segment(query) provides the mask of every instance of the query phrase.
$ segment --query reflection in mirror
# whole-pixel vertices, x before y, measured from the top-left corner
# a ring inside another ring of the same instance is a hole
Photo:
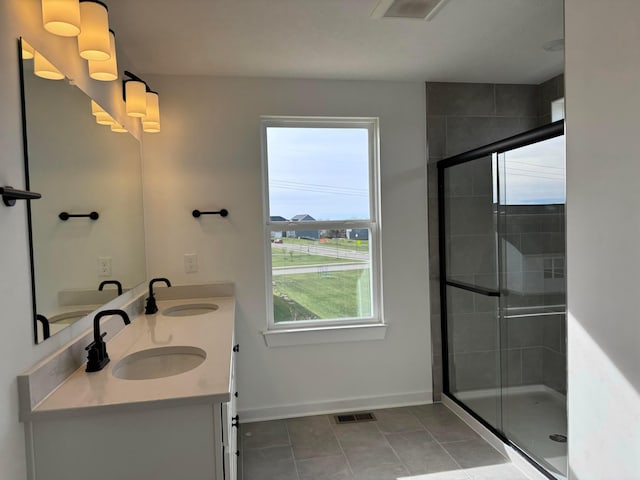
[[[62,330],[118,296],[118,285],[112,281],[100,286],[105,280],[120,282],[125,292],[146,280],[144,241],[140,144],[131,134],[114,132],[109,125],[97,124],[91,108],[91,99],[65,78],[54,80],[34,75],[35,58],[43,58],[49,70],[56,68],[36,51],[32,59],[21,57],[25,130],[25,162],[28,188],[42,193],[42,200],[29,206],[32,259],[35,337],[37,343]]]

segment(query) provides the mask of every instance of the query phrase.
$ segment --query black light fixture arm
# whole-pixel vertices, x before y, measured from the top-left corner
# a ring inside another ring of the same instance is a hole
[[[147,82],[138,76],[126,70],[124,72],[124,76],[130,77],[122,79],[122,91],[123,101],[127,102],[126,101],[126,90],[125,85],[127,82],[132,80],[144,83],[146,92],[158,94],[158,92],[151,90]]]
[[[198,218],[203,215],[220,215],[221,217],[225,217],[229,214],[228,210],[223,208],[224,209],[222,209],[218,211],[207,211],[193,210],[192,215],[193,217]]]
[[[27,191],[14,189],[13,187],[9,186],[0,187],[0,195],[2,196],[3,202],[6,206],[10,207],[15,205],[16,200],[33,200],[41,198],[41,194],[34,192]]]
[[[70,214],[67,212],[61,212],[58,216],[61,220],[66,221],[70,218],[89,218],[92,220],[96,220],[100,217],[99,216],[98,212],[93,211],[88,214]]]

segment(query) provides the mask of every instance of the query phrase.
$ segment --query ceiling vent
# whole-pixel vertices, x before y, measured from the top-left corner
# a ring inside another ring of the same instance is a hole
[[[430,21],[448,0],[380,0],[378,4],[370,16],[377,19],[384,18],[416,19]]]

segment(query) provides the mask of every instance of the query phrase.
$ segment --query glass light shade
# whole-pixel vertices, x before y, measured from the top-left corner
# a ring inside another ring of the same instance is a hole
[[[104,112],[99,112],[95,115],[96,119],[96,123],[100,124],[101,125],[107,125],[111,126],[117,124],[117,123],[113,118],[111,115],[106,112],[102,111]]]
[[[111,57],[107,60],[102,61],[90,60],[88,62],[89,75],[93,79],[101,81],[113,81],[118,79],[118,72],[116,56],[115,39],[114,33],[110,31],[110,49]]]
[[[81,31],[78,37],[78,43],[79,53],[81,57],[87,60],[91,60],[104,61],[109,59],[111,54],[109,24],[108,23],[108,12],[106,6],[102,3],[90,0],[80,1],[81,25]]]
[[[125,82],[126,111],[129,116],[142,118],[146,116],[147,112],[146,90],[146,86],[143,82],[134,80],[129,80]]]
[[[160,123],[159,108],[159,95],[155,92],[146,92],[146,114],[143,119],[143,123]]]
[[[24,60],[33,59],[34,57],[34,49],[23,37],[21,40],[21,45],[22,53],[21,51],[22,59]]]
[[[127,129],[123,127],[123,126],[116,122],[116,123],[111,125],[111,130],[112,132],[121,133],[126,133],[127,131]]]
[[[79,36],[81,22],[79,0],[42,0],[42,12],[44,28],[51,33],[61,36],[68,37]]]
[[[34,74],[42,78],[53,80],[60,80],[65,78],[63,74],[59,70],[37,51],[34,51]]]
[[[146,133],[158,133],[161,131],[159,122],[143,122],[143,131]]]
[[[98,113],[105,112],[99,104],[93,100],[91,100],[91,110],[93,115],[96,116]]]

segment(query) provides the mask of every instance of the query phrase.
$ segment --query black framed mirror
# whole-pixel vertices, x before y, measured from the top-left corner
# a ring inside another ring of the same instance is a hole
[[[19,39],[26,187],[42,193],[42,199],[37,202],[29,202],[28,215],[32,278],[34,336],[36,344],[63,330],[121,294],[145,281],[146,269],[142,193],[142,176],[140,144],[135,137],[110,126],[96,123],[90,98],[69,80],[65,78],[23,39]]]

